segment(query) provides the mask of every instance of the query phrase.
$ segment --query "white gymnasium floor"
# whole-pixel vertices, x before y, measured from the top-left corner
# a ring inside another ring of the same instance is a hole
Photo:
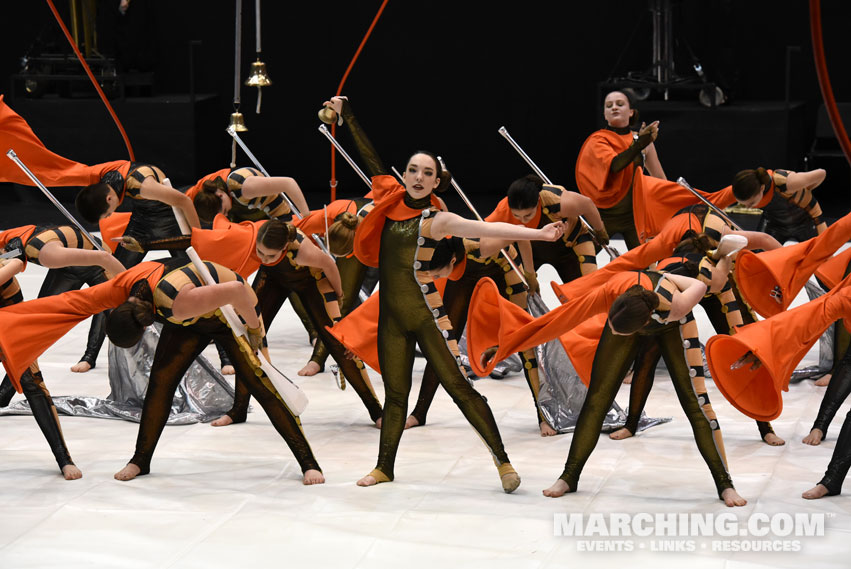
[[[0,568],[97,567],[109,568],[298,567],[322,568],[453,567],[521,568],[643,566],[659,568],[847,567],[851,526],[851,487],[844,496],[806,502],[799,495],[819,480],[829,460],[847,405],[839,411],[826,442],[817,448],[802,445],[825,391],[808,381],[792,386],[775,429],[788,443],[776,449],[760,442],[754,423],[734,410],[710,383],[711,398],[721,421],[734,481],[749,505],[733,510],[720,503],[666,375],[659,375],[647,406],[648,414],[675,419],[626,441],[612,441],[603,435],[584,471],[578,493],[554,500],[540,494],[560,474],[573,435],[543,439],[538,435],[529,394],[522,373],[500,381],[481,379],[475,385],[489,400],[511,458],[523,481],[517,493],[505,495],[486,449],[444,392],[438,393],[426,427],[406,432],[398,454],[395,483],[360,489],[353,482],[374,467],[379,435],[352,389],[340,393],[329,373],[297,380],[311,398],[303,426],[328,480],[324,485],[303,488],[296,462],[257,404],[245,424],[217,429],[206,424],[166,427],[149,475],[127,483],[112,478],[132,455],[138,425],[129,422],[63,417],[61,425],[83,479],[64,482],[31,416],[0,416]],[[554,536],[554,520],[580,513],[584,524],[596,519],[591,514],[627,513],[629,524],[643,524],[638,514],[733,515],[742,528],[765,518],[781,524],[789,515],[824,514],[824,536],[785,536],[780,526],[763,537],[699,536],[686,527],[667,538],[659,527],[648,537]],[[105,349],[95,370],[80,376],[67,370],[83,351],[88,324],[84,322],[40,359],[51,393],[105,396],[108,392]],[[274,322],[270,334],[276,365],[293,376],[311,353],[305,334],[289,307]],[[34,297],[45,270],[31,265],[20,279],[27,298]],[[786,552],[717,551],[742,548],[767,539]],[[631,552],[582,551],[606,547],[633,547]],[[425,361],[418,358],[415,368],[415,391]],[[617,400],[626,407],[628,388],[623,387]],[[380,378],[372,374],[379,396],[383,394]],[[702,340],[708,339],[708,325],[703,325]],[[552,271],[539,278],[548,285]],[[657,551],[684,547],[695,551]]]

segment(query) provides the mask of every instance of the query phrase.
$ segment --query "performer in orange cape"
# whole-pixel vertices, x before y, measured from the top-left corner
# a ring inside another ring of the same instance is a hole
[[[292,295],[300,297],[314,326],[326,341],[346,380],[350,382],[362,400],[373,422],[380,420],[382,407],[375,393],[364,365],[360,360],[347,358],[343,347],[325,329],[341,318],[338,298],[343,297],[340,275],[333,259],[326,255],[300,230],[293,225],[280,220],[245,221],[235,225],[220,214],[214,218],[213,230],[193,228],[191,236],[164,239],[140,243],[131,239],[125,239],[128,246],[138,250],[159,249],[182,250],[191,245],[203,259],[212,260],[240,274],[246,279],[256,271],[254,287],[265,323],[269,326],[288,297]],[[234,405],[227,415],[213,422],[214,427],[246,421],[250,395],[248,390],[237,380]]]
[[[653,336],[660,346],[680,401],[694,432],[696,442],[713,477],[718,495],[729,506],[740,506],[747,503],[734,489],[713,424],[714,416],[707,415],[696,393],[701,386],[694,384],[691,369],[703,363],[685,353],[696,338],[685,338],[680,325],[706,292],[706,285],[695,279],[650,271],[629,271],[614,274],[606,283],[585,295],[571,300],[543,316],[534,319],[517,307],[501,299],[493,282],[486,279],[478,284],[473,296],[468,317],[468,345],[471,365],[476,373],[482,375],[505,355],[552,340],[598,314],[609,312],[608,322],[602,333],[595,354],[588,393],[577,423],[564,471],[553,486],[544,491],[545,496],[555,497],[576,491],[581,470],[595,447],[606,412],[611,406],[620,383],[643,338]]]
[[[144,262],[99,285],[81,290],[21,303],[0,310],[0,350],[4,366],[15,384],[32,362],[80,321],[91,315],[111,308],[115,309],[108,319],[107,330],[111,340],[118,346],[127,347],[138,342],[145,328],[155,320],[163,324],[160,342],[152,364],[134,456],[128,464],[115,475],[116,479],[129,480],[149,472],[153,452],[167,420],[175,389],[191,363],[214,338],[223,343],[236,367],[237,376],[263,407],[275,427],[291,448],[303,471],[305,484],[322,483],[324,479],[296,417],[288,409],[271,382],[252,357],[245,353],[219,314],[218,308],[230,303],[247,325],[252,350],[260,345],[265,334],[254,293],[238,274],[220,265],[205,263],[217,283],[205,286],[197,268],[178,259],[162,262]]]
[[[639,124],[637,112],[626,94],[620,91],[613,91],[606,95],[603,111],[608,126],[591,134],[581,148],[576,164],[576,181],[579,191],[592,199],[600,212],[609,235],[622,234],[630,250],[657,235],[669,219],[682,208],[698,202],[693,194],[677,183],[645,174],[645,154],[658,135],[658,121],[645,126],[635,132]],[[736,202],[730,186],[714,193],[700,192],[703,197],[722,209]]]
[[[415,345],[418,344],[429,362],[433,364],[441,383],[486,444],[496,464],[503,489],[511,493],[519,486],[520,478],[510,463],[490,408],[482,397],[468,382],[458,360],[459,354],[450,323],[433,280],[427,273],[436,242],[445,236],[556,240],[562,235],[561,223],[536,230],[504,224],[477,222],[440,210],[434,191],[448,187],[450,177],[433,154],[418,151],[407,160],[403,187],[390,176],[356,119],[346,98],[336,97],[325,103],[344,119],[371,176],[376,207],[361,222],[355,237],[355,253],[364,264],[379,267],[380,289],[378,332],[378,353],[385,389],[385,401],[377,467],[357,482],[361,487],[394,480],[395,456],[406,420]]]

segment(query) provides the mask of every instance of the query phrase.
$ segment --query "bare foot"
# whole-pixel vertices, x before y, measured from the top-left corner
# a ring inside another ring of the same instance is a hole
[[[419,421],[415,416],[411,415],[407,417],[404,428],[407,429],[419,426],[420,425]]]
[[[211,422],[211,426],[217,427],[230,425],[233,423],[233,419],[228,415],[223,415],[223,416]]]
[[[379,482],[371,475],[367,475],[362,478],[355,483],[359,486],[364,487],[375,485]]]
[[[825,375],[814,382],[815,387],[816,386],[823,387],[829,385],[832,376],[831,374],[827,374]]]
[[[634,434],[625,427],[613,432],[609,434],[610,439],[617,440],[622,440],[634,436]]]
[[[623,382],[623,384],[627,385],[631,384],[633,376],[632,370],[625,375]]]
[[[379,418],[375,420],[375,426],[377,429],[381,429],[382,423],[382,419],[380,416]]]
[[[325,478],[323,474],[319,471],[314,469],[310,469],[305,471],[303,477],[303,484],[306,485],[322,484],[325,482]]]
[[[785,445],[785,440],[781,438],[774,433],[767,433],[763,439],[765,443],[771,446],[781,446]]]
[[[828,494],[828,490],[825,486],[821,484],[817,484],[816,486],[802,494],[802,498],[811,500],[815,499],[819,499],[823,497]]]
[[[133,479],[138,476],[141,471],[137,465],[133,464],[127,464],[124,468],[114,475],[114,479],[122,481],[128,481]]]
[[[824,437],[824,433],[819,429],[815,428],[801,441],[805,444],[815,446],[819,445],[822,441]]]
[[[747,504],[747,500],[740,496],[735,489],[731,488],[726,488],[722,493],[721,497],[724,501],[726,506],[730,507],[743,506]]]
[[[553,498],[560,497],[567,493],[571,491],[567,483],[563,479],[558,479],[553,485],[543,491],[544,496]]]
[[[309,361],[302,369],[298,371],[298,376],[313,376],[320,372],[320,367],[318,363],[313,361]]]
[[[79,468],[72,464],[70,464],[63,467],[62,470],[63,475],[66,480],[74,480],[82,478],[82,473]]]
[[[544,437],[554,436],[558,434],[556,430],[555,430],[545,421],[541,421],[539,427],[541,436]]]
[[[235,375],[235,370],[234,366],[230,365],[226,365],[221,367],[220,373],[223,375]]]
[[[70,368],[72,372],[77,373],[84,373],[89,371],[93,367],[86,361],[81,361],[74,365]]]

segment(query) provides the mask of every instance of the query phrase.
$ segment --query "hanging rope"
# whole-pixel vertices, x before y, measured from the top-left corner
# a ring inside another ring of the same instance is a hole
[[[843,124],[842,119],[836,104],[826,64],[822,34],[820,0],[810,0],[810,24],[814,56],[818,80],[828,114],[834,133],[847,160],[851,163],[851,142]]]
[[[78,59],[82,65],[88,76],[119,130],[123,139],[131,161],[135,161],[135,155],[126,132],[124,128],[91,70],[81,53],[51,0],[46,0],[52,12]]]
[[[343,87],[352,69],[388,2],[388,0],[383,0],[381,5],[346,70],[340,82],[335,95],[339,96],[342,92]],[[337,185],[336,172],[336,153],[335,148],[332,144],[331,151],[331,178],[330,183],[331,197],[331,201],[336,200],[336,189]],[[331,124],[331,133],[336,139],[336,123]]]

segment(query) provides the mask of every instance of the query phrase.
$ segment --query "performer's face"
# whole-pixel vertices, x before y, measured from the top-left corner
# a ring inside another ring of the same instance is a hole
[[[739,204],[743,206],[743,207],[752,208],[756,207],[763,198],[765,190],[765,185],[761,185],[759,190],[754,196],[747,200],[739,201]]]
[[[526,209],[510,209],[512,216],[520,222],[520,223],[525,224],[531,221],[534,217],[537,212],[537,207],[534,207]]]
[[[427,273],[432,279],[445,278],[449,277],[455,266],[456,260],[454,256],[450,263],[444,267],[440,268],[441,269],[427,271]]]
[[[407,191],[412,198],[418,199],[428,196],[437,186],[439,182],[436,165],[434,159],[430,156],[426,154],[415,154],[410,159],[403,177]]]
[[[216,191],[216,195],[220,197],[222,205],[221,212],[224,216],[228,214],[232,207],[232,199],[228,193],[220,189]]]
[[[277,262],[280,258],[283,252],[283,249],[275,249],[267,247],[258,241],[256,244],[256,253],[262,264],[268,265]]]
[[[117,209],[120,204],[118,197],[114,190],[110,189],[106,197],[107,207],[106,211],[99,217],[102,219],[108,217]]]
[[[634,111],[630,106],[629,101],[624,93],[617,91],[613,91],[607,95],[604,101],[604,118],[609,126],[621,128],[628,126]]]

